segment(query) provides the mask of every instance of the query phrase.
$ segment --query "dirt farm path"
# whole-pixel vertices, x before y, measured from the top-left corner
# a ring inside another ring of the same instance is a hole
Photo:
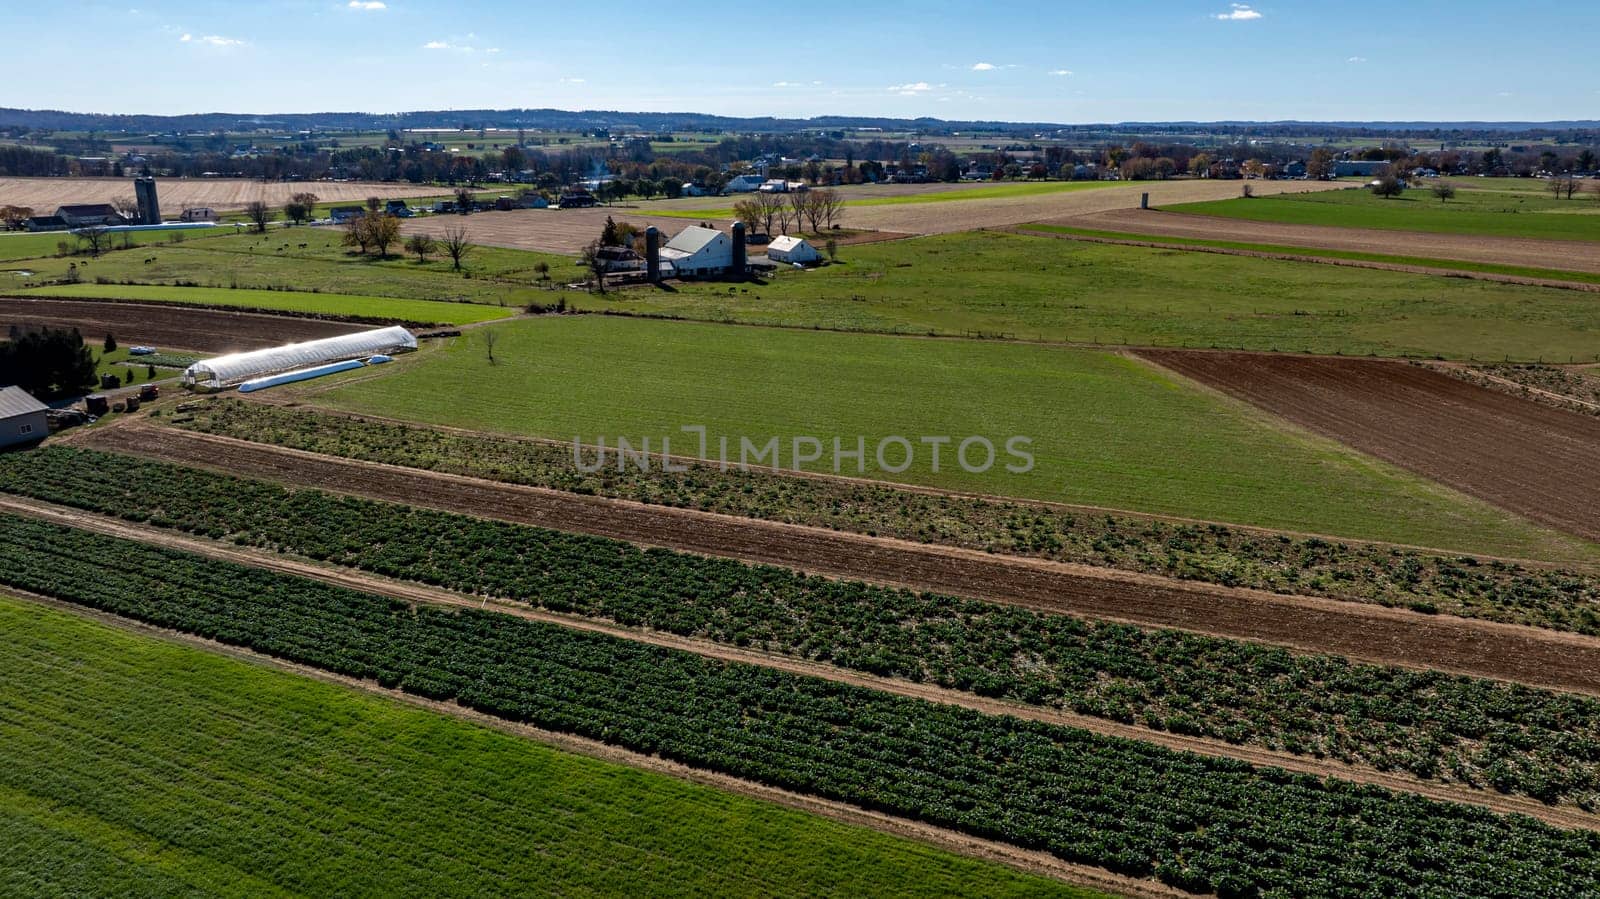
[[[1049,219],[1047,223],[1081,228],[1160,236],[1193,238],[1324,249],[1600,273],[1600,243],[1497,237],[1259,222],[1218,216],[1193,215],[1125,207]]]
[[[1045,852],[1031,850],[833,800],[798,793],[640,753],[583,737],[505,720],[450,702],[432,700],[370,681],[337,674],[191,634],[159,628],[147,623],[6,587],[5,595],[93,620],[129,632],[234,658],[245,662],[357,690],[534,741],[565,752],[664,775],[922,843],[965,856],[1000,863],[1019,870],[1116,895],[1152,899],[1192,899],[1192,895],[1152,880],[1135,879],[1098,868],[1066,862]]]
[[[146,304],[37,298],[0,297],[0,328],[38,326],[78,329],[88,341],[98,342],[110,331],[125,345],[144,344],[209,353],[235,352],[349,333],[372,326],[337,321],[182,306],[174,304]]]
[[[1600,695],[1600,641],[1573,634],[1356,603],[1195,584],[1084,566],[1019,558],[594,497],[349,460],[132,422],[85,433],[78,445],[150,457],[293,485],[703,554],[777,565],[823,575],[1008,603],[1046,611],[1251,640],[1403,667],[1426,668]]]
[[[508,600],[463,594],[264,551],[233,546],[33,500],[0,496],[0,512],[19,514],[90,531],[269,570],[412,603],[452,608],[490,609],[506,615],[693,653],[707,658],[752,665],[996,715],[1004,715],[1160,745],[1167,748],[1318,776],[1331,776],[1446,801],[1479,805],[1498,812],[1525,814],[1564,828],[1600,829],[1600,818],[1570,806],[1548,806],[1531,799],[1429,781],[1330,760],[1321,760],[1200,737],[1187,737],[1048,708],[982,697],[950,689],[860,673],[832,665],[764,652],[739,649],[700,639],[614,624],[605,620],[545,611]]]
[[[1230,352],[1163,350],[1137,350],[1138,356],[1366,453],[1545,524],[1591,540],[1600,540],[1600,420],[1474,385],[1426,367],[1391,361]]]

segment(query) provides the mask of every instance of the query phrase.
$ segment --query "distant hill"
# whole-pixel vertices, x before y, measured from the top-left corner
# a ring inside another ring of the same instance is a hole
[[[760,133],[868,129],[936,135],[957,132],[1015,133],[1065,132],[1073,134],[1291,136],[1341,134],[1356,137],[1460,138],[1476,134],[1505,137],[1584,136],[1592,139],[1600,129],[1600,121],[1518,122],[1305,122],[1298,121],[1146,122],[1082,124],[831,116],[796,119],[768,117],[742,118],[687,112],[632,112],[605,110],[512,109],[439,110],[392,113],[344,112],[263,114],[215,112],[169,116],[108,114],[0,108],[0,127],[131,134],[265,130],[317,132],[427,128],[522,128],[561,131],[613,130],[620,131],[699,131]]]

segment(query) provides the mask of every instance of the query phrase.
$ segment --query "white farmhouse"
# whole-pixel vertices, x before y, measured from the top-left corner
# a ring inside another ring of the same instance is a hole
[[[770,261],[777,263],[809,265],[819,262],[822,257],[815,248],[802,238],[784,235],[776,238],[767,246],[766,254]]]
[[[717,229],[699,226],[690,226],[679,232],[660,251],[660,258],[664,264],[670,264],[674,273],[680,277],[719,274],[726,272],[733,265],[733,243],[730,237]]]
[[[725,191],[729,193],[752,192],[758,190],[764,182],[763,176],[758,175],[747,174],[737,176],[729,180],[725,186]]]

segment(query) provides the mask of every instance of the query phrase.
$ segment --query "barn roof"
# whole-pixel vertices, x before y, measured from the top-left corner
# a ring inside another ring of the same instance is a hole
[[[689,226],[673,237],[666,245],[665,249],[675,250],[688,254],[697,253],[722,234],[717,229],[698,226]]]
[[[58,207],[56,215],[87,216],[102,215],[106,216],[118,214],[111,204],[70,204]]]
[[[0,388],[0,419],[9,418],[44,411],[47,407],[21,388],[14,386]]]
[[[784,235],[772,240],[768,246],[769,251],[775,250],[781,252],[787,252],[792,251],[802,246],[809,246],[804,239],[792,236]]]

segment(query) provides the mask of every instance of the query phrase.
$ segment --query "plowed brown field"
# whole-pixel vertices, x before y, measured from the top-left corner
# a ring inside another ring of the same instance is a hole
[[[1204,586],[1087,568],[592,497],[341,459],[213,436],[132,423],[82,434],[85,445],[303,486],[698,553],[780,565],[821,574],[1010,603],[1046,610],[1260,641],[1391,664],[1433,668],[1600,695],[1600,642],[1574,635],[1341,602]]]
[[[1548,525],[1589,539],[1600,540],[1600,419],[1546,406],[1473,385],[1424,367],[1399,362],[1269,354],[1140,349],[1138,355],[1359,450]]]
[[[132,303],[0,297],[0,328],[36,326],[78,329],[87,340],[97,342],[110,332],[124,345],[148,344],[163,348],[212,353],[234,352],[348,333],[363,329],[363,325],[293,317],[184,307],[170,304],[141,305]]]

